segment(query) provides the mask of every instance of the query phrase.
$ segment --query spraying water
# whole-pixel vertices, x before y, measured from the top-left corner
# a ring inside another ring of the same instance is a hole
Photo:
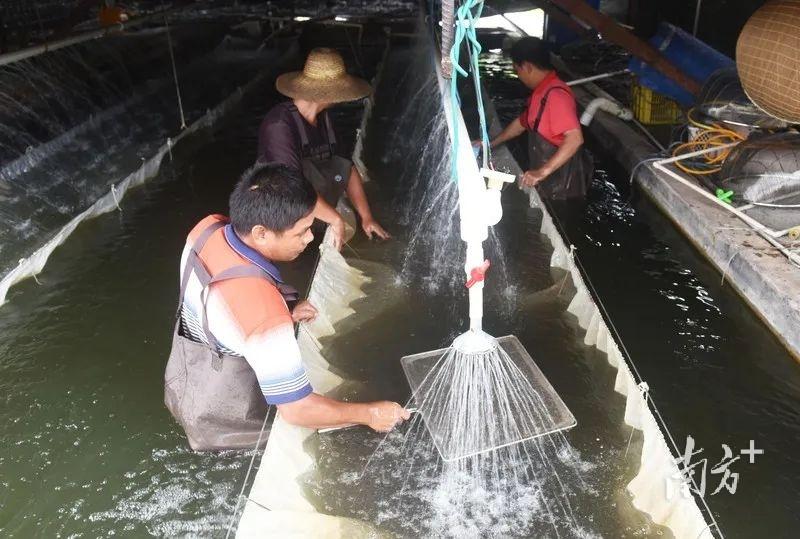
[[[395,88],[398,93],[392,98],[405,100],[403,113],[399,114],[383,159],[402,162],[402,167],[395,188],[399,207],[398,224],[406,226],[409,241],[399,281],[421,285],[428,294],[434,294],[448,288],[463,286],[463,254],[459,234],[458,188],[452,177],[451,159],[448,146],[449,132],[436,77],[432,71],[420,69],[413,59],[425,54],[420,43],[410,50],[396,53],[397,68],[404,72]],[[503,249],[494,232],[490,230],[486,248],[492,261],[492,272],[502,291],[510,288]],[[401,91],[407,95],[400,96]]]
[[[575,488],[590,490],[582,475],[593,470],[593,465],[583,460],[564,438],[558,435],[511,446],[449,462],[441,461],[421,419],[418,415],[404,433],[398,432],[389,435],[373,454],[372,461],[391,462],[388,466],[368,465],[361,475],[343,479],[361,490],[366,484],[387,494],[378,504],[377,525],[386,525],[412,535],[424,534],[447,537],[524,537],[528,536],[575,537],[592,537],[569,501],[576,496]]]
[[[442,460],[434,458],[435,466],[422,467],[430,482],[417,494],[430,503],[434,513],[432,533],[458,536],[519,534],[530,525],[530,519],[544,519],[557,534],[565,524],[576,535],[582,535],[572,512],[568,492],[552,462],[572,453],[564,439],[552,434],[575,425],[574,418],[517,339],[509,336],[500,341],[482,331],[483,301],[483,280],[489,262],[483,262],[483,242],[489,238],[489,227],[501,219],[500,198],[488,191],[473,159],[462,117],[444,115],[451,98],[440,75],[438,82],[432,77],[419,85],[410,100],[416,122],[414,134],[432,142],[424,147],[418,162],[434,174],[424,186],[419,173],[403,187],[409,188],[411,201],[403,217],[411,226],[409,250],[414,253],[419,245],[428,245],[426,261],[433,268],[447,267],[456,283],[461,279],[459,238],[467,242],[465,270],[468,277],[470,330],[456,338],[450,348],[406,357],[401,361],[413,391],[411,405],[420,410],[400,446],[401,462],[408,463],[400,496],[421,473],[411,473],[419,453],[430,463],[433,444]],[[461,130],[461,144],[452,159],[449,142]],[[408,271],[413,255],[405,259],[404,273]],[[552,493],[542,495],[545,482]],[[423,421],[429,436],[420,433]],[[455,164],[455,183],[450,165]]]
[[[492,171],[479,172],[469,144],[469,136],[460,111],[456,79],[459,72],[466,76],[458,61],[459,40],[453,47],[453,81],[446,81],[437,62],[436,69],[441,108],[449,113],[445,115],[448,136],[438,140],[453,142],[442,151],[448,153],[457,190],[450,189],[451,198],[456,191],[460,221],[458,234],[466,245],[465,268],[469,301],[469,330],[455,339],[449,350],[404,357],[402,362],[414,393],[414,400],[421,412],[444,460],[448,461],[474,455],[574,426],[576,421],[516,338],[505,338],[506,347],[482,330],[484,277],[491,263],[484,259],[483,242],[489,238],[488,230],[502,219],[501,192],[503,182],[514,178]],[[484,142],[484,162],[487,162],[485,124],[480,93],[476,91]],[[473,60],[480,49],[474,37],[468,41],[468,49]],[[480,87],[477,62],[472,61],[476,88]],[[444,190],[433,189],[435,201]],[[492,177],[487,186],[483,176]],[[455,204],[451,203],[451,213],[455,213]],[[477,1],[479,17],[481,3]],[[411,244],[418,240],[414,235]]]
[[[577,337],[563,312],[572,293],[560,274],[545,305],[507,310],[510,305],[526,305],[526,295],[552,284],[548,244],[538,233],[541,215],[518,196],[509,196],[505,210],[516,214],[497,231],[504,248],[516,254],[507,261],[519,301],[503,301],[501,261],[492,244],[492,233],[484,243],[492,263],[487,289],[486,327],[518,335],[547,373],[584,426],[570,433],[569,441],[558,432],[448,462],[441,454],[448,438],[456,453],[485,444],[486,440],[515,439],[539,418],[544,426],[558,422],[541,403],[547,399],[518,355],[503,349],[487,354],[464,354],[454,330],[466,327],[464,253],[460,238],[457,187],[451,178],[446,121],[435,79],[416,63],[412,74],[403,71],[421,50],[393,49],[381,84],[365,142],[365,161],[372,178],[370,199],[396,235],[393,242],[378,244],[355,237],[355,253],[347,260],[374,277],[347,323],[336,327],[337,336],[323,342],[325,358],[348,378],[369,383],[345,389],[352,399],[391,398],[398,401],[409,398],[397,358],[416,350],[429,350],[451,342],[451,348],[430,353],[418,380],[427,380],[408,404],[421,409],[406,425],[382,439],[363,429],[343,430],[310,438],[305,447],[317,464],[301,481],[304,493],[319,512],[369,523],[380,533],[401,537],[541,537],[652,536],[659,532],[622,495],[628,470],[623,456],[631,431],[619,427],[623,404],[607,397],[613,393],[616,371],[587,373],[582,333]],[[441,192],[454,195],[421,218],[420,200],[432,200]],[[439,276],[438,293],[432,295],[424,285]],[[487,407],[497,422],[492,428],[485,427]],[[442,267],[429,256],[435,252],[446,253]],[[636,436],[630,450],[632,462],[639,458]],[[446,223],[437,235],[432,222]],[[370,269],[377,263],[384,268],[380,274]],[[438,442],[430,431],[445,432]],[[464,429],[446,432],[460,421]]]
[[[404,357],[403,364],[413,390],[413,403],[422,411],[425,422],[443,459],[448,462],[494,450],[575,426],[574,417],[516,338],[507,337],[497,340],[484,333],[469,332],[458,337],[450,349]]]
[[[64,49],[5,66],[0,71],[0,202],[0,276],[4,276],[56,234],[72,219],[109,192],[110,187],[135,171],[171,137],[175,137],[181,129],[165,33],[155,30]],[[266,60],[276,56],[270,51],[257,53],[250,49],[236,50],[220,47],[208,54],[225,34],[219,28],[185,28],[176,33],[175,46],[181,79],[195,88],[184,102],[188,121],[195,121],[259,72]]]

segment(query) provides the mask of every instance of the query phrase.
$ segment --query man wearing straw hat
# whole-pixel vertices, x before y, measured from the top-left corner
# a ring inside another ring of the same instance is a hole
[[[292,72],[281,75],[276,82],[277,90],[292,99],[275,106],[267,113],[259,129],[258,153],[261,162],[279,163],[300,171],[314,186],[319,196],[314,215],[332,226],[335,243],[338,249],[344,240],[344,221],[335,208],[341,195],[346,192],[361,220],[363,230],[370,239],[375,236],[385,240],[390,236],[373,218],[363,186],[361,175],[351,161],[336,155],[336,136],[327,109],[333,105],[366,97],[372,92],[368,82],[346,74],[343,58],[337,51],[326,48],[315,48],[309,54],[302,72]]]

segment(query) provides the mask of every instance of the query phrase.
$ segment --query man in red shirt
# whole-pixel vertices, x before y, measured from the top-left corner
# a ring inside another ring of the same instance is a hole
[[[529,145],[530,167],[522,176],[521,183],[524,187],[535,187],[544,198],[567,198],[584,196],[588,188],[592,170],[590,158],[583,148],[583,138],[572,91],[557,75],[552,66],[546,44],[538,38],[528,36],[516,42],[509,52],[520,81],[533,91],[524,112],[490,142],[493,148],[528,131],[532,134]]]

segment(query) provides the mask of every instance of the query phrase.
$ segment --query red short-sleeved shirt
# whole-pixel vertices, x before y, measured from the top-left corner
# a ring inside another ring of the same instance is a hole
[[[580,128],[580,124],[577,116],[575,99],[571,90],[553,71],[535,88],[530,97],[525,110],[520,117],[520,121],[525,128],[531,130],[538,114],[542,98],[547,90],[557,86],[565,89],[556,89],[549,93],[538,131],[547,141],[556,146],[560,146],[564,140],[564,133],[571,130]]]

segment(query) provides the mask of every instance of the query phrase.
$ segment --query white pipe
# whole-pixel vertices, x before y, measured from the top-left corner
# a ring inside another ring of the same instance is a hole
[[[697,151],[675,157],[655,161],[653,165],[656,169],[696,192],[715,204],[734,214],[747,224],[795,264],[800,265],[800,256],[785,247],[773,237],[771,231],[758,221],[736,208],[724,202],[704,189],[672,170],[668,169],[665,165],[717,151],[734,146],[739,142],[735,142],[720,146]]]
[[[592,120],[597,111],[600,110],[607,112],[621,119],[629,121],[633,119],[633,115],[631,111],[623,107],[619,104],[604,97],[596,97],[586,107],[580,119],[580,123],[584,126],[588,126]]]
[[[460,230],[461,239],[466,242],[466,258],[464,267],[466,278],[470,279],[472,269],[479,267],[485,262],[482,242],[488,238],[488,213],[485,208],[488,202],[486,185],[474,158],[469,135],[459,108],[455,108],[455,116],[450,91],[450,82],[443,77],[441,62],[434,62],[446,120],[452,138],[457,131],[459,144],[456,150],[455,174],[458,179]],[[483,309],[483,281],[479,281],[469,288],[469,307],[470,329],[476,331],[481,330]]]
[[[483,297],[484,281],[479,281],[468,288],[469,318],[470,324],[469,329],[475,331],[482,331]],[[466,241],[465,273],[469,276],[472,269],[480,267],[484,261],[484,253],[481,241]]]
[[[699,25],[700,16],[701,12],[702,0],[697,0],[696,5],[696,9],[693,27],[693,36],[697,36]]]
[[[581,78],[566,82],[567,86],[576,86],[602,79],[608,78],[622,74],[630,73],[628,69],[623,69],[621,70],[615,71]]]
[[[42,54],[94,39],[98,39],[115,32],[120,32],[127,28],[129,28],[158,17],[164,16],[169,12],[175,11],[179,8],[171,8],[159,12],[137,18],[105,28],[89,31],[54,41],[41,44],[0,55],[0,66],[6,65]]]
[[[492,226],[498,224],[501,219],[503,214],[502,207],[502,189],[504,183],[513,183],[516,179],[515,175],[485,168],[480,169],[481,175],[487,179],[487,189],[485,195],[485,203],[483,211],[486,217],[486,221],[487,225]]]

